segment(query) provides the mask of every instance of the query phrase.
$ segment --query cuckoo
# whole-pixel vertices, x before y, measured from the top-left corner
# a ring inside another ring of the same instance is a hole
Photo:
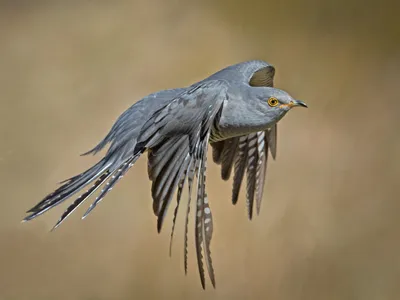
[[[195,246],[198,266],[202,287],[205,288],[205,267],[212,284],[215,288],[215,277],[212,263],[210,246],[213,230],[213,220],[206,191],[207,148],[211,144],[213,161],[221,166],[221,176],[223,180],[228,180],[233,172],[232,203],[237,203],[242,182],[246,180],[246,203],[248,218],[252,220],[254,208],[259,214],[262,199],[266,173],[268,156],[276,157],[277,145],[277,124],[292,107],[308,107],[305,103],[291,97],[287,92],[273,87],[275,68],[266,62],[259,60],[252,60],[229,66],[201,81],[186,87],[161,91],[148,95],[134,104],[120,115],[106,136],[91,150],[81,155],[96,154],[108,145],[105,155],[95,164],[85,171],[62,182],[58,188],[29,210],[25,221],[31,220],[60,204],[78,192],[84,190],[66,210],[53,228],[56,228],[87,199],[100,189],[96,197],[82,217],[83,219],[92,211],[134,164],[143,153],[148,153],[148,176],[152,183],[151,192],[153,203],[153,211],[157,218],[157,229],[160,233],[168,207],[176,192],[176,206],[174,212],[170,246],[171,249],[176,217],[185,185],[187,185],[188,195],[185,213],[184,256],[185,273],[187,273],[188,224],[192,195],[195,203],[194,225],[195,229]]]

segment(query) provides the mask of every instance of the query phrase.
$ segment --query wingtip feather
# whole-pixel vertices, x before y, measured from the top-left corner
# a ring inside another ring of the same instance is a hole
[[[91,204],[87,210],[86,211],[81,218],[83,220],[86,218],[95,207],[97,205]]]

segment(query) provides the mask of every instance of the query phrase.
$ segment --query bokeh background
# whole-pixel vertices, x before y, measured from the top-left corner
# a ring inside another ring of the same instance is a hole
[[[201,1],[20,1],[0,1],[0,176],[2,193],[0,215],[0,300],[39,299],[99,299],[308,299],[373,300],[400,299],[400,202],[398,189],[400,176],[400,36],[399,5],[394,1],[317,0]],[[236,207],[230,203],[231,182],[222,182],[216,165],[209,165],[208,191],[215,222],[212,250],[218,289],[201,290],[196,264],[192,228],[190,232],[189,273],[185,276],[183,270],[183,214],[179,216],[172,259],[168,255],[172,207],[161,235],[156,232],[156,219],[153,214],[144,156],[85,222],[80,217],[89,203],[78,210],[54,233],[48,232],[67,205],[66,203],[32,222],[21,224],[24,212],[56,187],[56,183],[87,168],[99,158],[78,156],[94,146],[107,132],[119,114],[140,98],[157,90],[188,85],[228,65],[253,58],[267,60],[277,68],[275,84],[308,103],[309,109],[292,110],[279,124],[278,159],[270,164],[261,215],[251,222],[247,220],[243,196]]]

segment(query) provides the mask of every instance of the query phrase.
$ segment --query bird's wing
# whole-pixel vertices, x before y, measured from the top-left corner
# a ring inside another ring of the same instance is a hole
[[[63,214],[53,229],[57,227],[85,201],[101,188],[101,190],[99,194],[84,216],[86,216],[112,189],[145,150],[135,148],[137,138],[140,132],[141,126],[148,120],[150,111],[155,111],[163,107],[178,95],[184,92],[187,88],[180,88],[161,91],[147,96],[137,102],[129,108],[118,118],[105,138],[93,149],[84,154],[95,154],[104,148],[107,144],[111,144],[105,156],[96,164],[85,171],[62,182],[61,186],[42,200],[28,211],[29,215],[23,219],[26,221],[34,219],[52,208],[60,204],[78,192],[82,193],[67,209]],[[86,191],[82,190],[91,183],[95,183]]]
[[[229,66],[211,75],[208,79],[217,79],[228,80],[232,82],[239,82],[249,84],[253,86],[272,86],[273,77],[274,77],[275,68],[271,65],[264,61],[258,60],[252,60]]]
[[[205,281],[202,250],[204,250],[205,261],[212,284],[215,286],[215,282],[210,253],[210,243],[212,235],[212,219],[205,189],[206,157],[211,126],[226,99],[227,82],[218,80],[202,82],[193,86],[183,93],[179,95],[167,105],[157,111],[143,127],[138,142],[148,149],[148,172],[152,185],[153,209],[158,218],[157,227],[159,232],[162,227],[163,221],[175,190],[178,189],[178,207],[184,183],[187,177],[189,185],[189,191],[191,191],[194,177],[197,176],[197,190],[195,233],[196,241],[196,250],[201,281],[204,289]],[[175,215],[179,209],[175,208]]]
[[[213,230],[211,213],[205,191],[206,155],[210,132],[214,120],[220,111],[226,98],[228,86],[226,80],[205,80],[188,88],[163,91],[147,96],[123,113],[118,119],[106,137],[92,150],[85,154],[94,154],[102,149],[109,143],[111,144],[104,158],[98,163],[84,172],[64,181],[62,186],[46,197],[29,211],[29,215],[23,220],[28,221],[40,215],[69,198],[89,184],[94,182],[93,186],[76,199],[67,209],[55,226],[59,226],[74,210],[101,187],[101,191],[84,216],[91,212],[132,166],[142,153],[148,151],[149,158],[148,171],[152,183],[153,209],[158,218],[157,227],[160,232],[166,211],[174,193],[178,186],[181,194],[184,181],[188,180],[190,192],[197,173],[197,188],[193,188],[197,194],[196,207],[196,246],[200,273],[203,289],[205,285],[202,248],[204,251],[204,258],[212,284],[215,286],[214,274],[211,261],[210,244]],[[187,229],[185,229],[185,247],[187,250]],[[185,266],[187,257],[187,251],[185,251]]]
[[[248,81],[250,86],[258,86],[273,87],[273,81],[275,73],[275,69],[273,66],[269,65],[265,65],[258,69],[250,76],[249,81]]]
[[[213,149],[213,158],[214,162],[221,165],[221,177],[225,180],[229,179],[233,168],[234,172],[232,195],[232,204],[237,203],[242,182],[246,174],[247,179],[246,196],[246,203],[249,219],[252,219],[253,213],[254,200],[256,200],[257,214],[260,211],[268,159],[268,148],[274,160],[276,157],[277,123],[269,129],[240,137],[236,137],[217,142],[211,144]],[[240,76],[251,86],[263,86],[272,87],[275,70],[273,66],[261,61],[252,61],[232,66],[231,69],[226,69],[226,73],[221,72],[219,76],[233,78]]]

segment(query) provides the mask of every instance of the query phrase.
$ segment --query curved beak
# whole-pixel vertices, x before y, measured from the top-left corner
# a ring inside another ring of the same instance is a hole
[[[302,101],[297,100],[293,100],[291,103],[292,108],[293,107],[295,106],[299,106],[303,107],[308,108],[307,104]]]

